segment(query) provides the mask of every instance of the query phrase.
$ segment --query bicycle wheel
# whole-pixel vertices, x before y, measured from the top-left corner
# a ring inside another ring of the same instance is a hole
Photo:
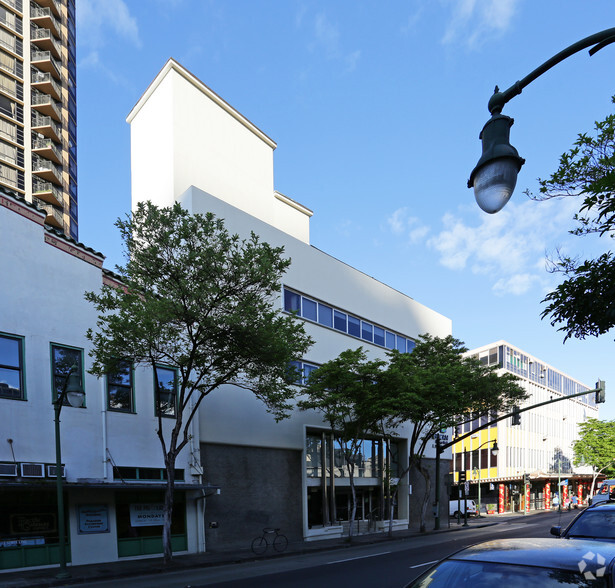
[[[258,555],[265,553],[268,545],[266,539],[262,536],[256,538],[252,541],[251,548],[254,553]]]
[[[278,552],[282,552],[285,551],[288,545],[288,541],[287,537],[281,534],[278,534],[275,538],[273,542],[273,546],[274,550]]]

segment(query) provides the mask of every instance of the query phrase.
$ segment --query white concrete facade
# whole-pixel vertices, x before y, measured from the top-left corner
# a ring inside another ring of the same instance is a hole
[[[223,219],[231,232],[247,238],[252,230],[264,241],[276,246],[282,245],[292,264],[283,279],[284,287],[306,299],[356,318],[392,336],[412,341],[424,332],[443,337],[451,333],[451,320],[309,244],[310,210],[273,189],[273,141],[175,61],[169,60],[128,116],[131,126],[133,207],[138,201],[151,200],[159,206],[170,206],[177,200],[189,211],[202,214],[210,212]],[[289,455],[300,455],[301,463],[305,464],[306,433],[327,429],[316,413],[295,413],[288,419],[276,424],[260,403],[248,393],[228,386],[210,395],[202,404],[200,410],[201,443],[219,447],[244,447],[246,455],[256,448],[285,451]],[[317,366],[335,357],[345,349],[364,346],[372,357],[385,357],[386,347],[307,318],[305,328],[316,342],[303,359],[307,365]],[[306,468],[302,465],[302,533],[304,540],[313,537],[315,533],[308,521],[307,489],[316,483],[306,478]],[[208,470],[204,462],[206,481],[221,487],[222,497],[237,480],[225,479],[221,471]],[[399,516],[408,522],[410,506],[406,479],[401,482]],[[407,440],[412,426],[409,422],[399,430],[402,459],[407,455]],[[263,526],[275,526],[275,520],[262,516]],[[215,497],[207,502],[210,511],[221,498]],[[435,457],[434,447],[429,446],[427,457]],[[151,157],[151,147],[156,144],[157,157]],[[367,486],[377,481],[359,480]],[[279,305],[284,309],[284,299],[280,296]]]
[[[21,390],[11,397],[0,391],[0,464],[4,465],[0,479],[0,570],[21,566],[19,542],[41,553],[29,558],[41,565],[53,565],[57,557],[57,523],[55,511],[55,476],[48,474],[46,466],[55,464],[53,389],[51,344],[81,351],[85,408],[64,406],[61,411],[62,462],[65,466],[65,502],[70,540],[69,560],[74,565],[117,560],[121,551],[117,525],[125,521],[115,508],[127,491],[142,495],[133,502],[162,502],[147,496],[150,491],[160,492],[165,482],[137,481],[113,468],[147,468],[152,471],[164,469],[161,446],[156,434],[157,424],[154,403],[154,378],[151,370],[135,369],[133,376],[133,411],[119,412],[108,407],[106,378],[99,379],[86,372],[92,364],[85,330],[96,326],[95,308],[83,298],[86,291],[98,291],[104,281],[113,280],[102,271],[103,255],[42,226],[46,215],[20,199],[0,193],[0,233],[10,246],[1,248],[0,269],[5,277],[0,288],[2,305],[0,316],[0,364],[8,365],[5,343],[21,341]],[[197,522],[198,510],[203,507],[193,499],[203,493],[194,489],[186,494],[185,533],[186,551],[204,549],[202,528]],[[199,462],[197,441],[191,450],[181,454],[176,467],[184,471],[185,481],[178,484],[180,489],[200,482],[200,468],[191,465]],[[109,528],[105,531],[87,533],[80,527],[79,516],[84,507],[95,506],[106,513]],[[43,476],[31,478],[22,475],[22,464],[44,464]],[[25,508],[28,497],[38,506],[29,512]],[[0,383],[7,383],[7,370],[0,369]],[[18,495],[18,505],[11,502],[12,495]],[[38,525],[40,533],[25,529]],[[8,475],[13,465],[18,475]],[[193,432],[198,440],[198,422]]]

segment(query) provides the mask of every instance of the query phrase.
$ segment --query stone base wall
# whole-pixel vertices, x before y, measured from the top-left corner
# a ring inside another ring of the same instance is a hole
[[[238,547],[243,548],[249,547],[253,538],[261,534],[264,527],[279,527],[291,542],[303,540],[301,451],[212,444],[201,444],[201,459],[206,482],[220,487],[220,494],[206,498],[205,519],[206,551],[214,551],[218,548]]]

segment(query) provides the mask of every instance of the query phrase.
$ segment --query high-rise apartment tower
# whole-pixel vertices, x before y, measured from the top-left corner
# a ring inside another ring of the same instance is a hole
[[[0,0],[0,184],[13,190],[47,213],[46,223],[78,240],[76,101],[76,81],[75,0]]]

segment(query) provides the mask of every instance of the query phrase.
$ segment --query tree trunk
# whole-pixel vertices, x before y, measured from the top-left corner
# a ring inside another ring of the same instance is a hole
[[[354,523],[356,515],[356,490],[354,482],[354,463],[348,463],[349,478],[349,482],[351,491],[352,504],[351,509],[351,513],[349,519],[349,542],[352,542],[353,537],[354,533]]]
[[[163,533],[162,540],[163,544],[164,564],[167,565],[171,563],[173,555],[172,551],[171,532],[171,526],[173,509],[174,487],[174,461],[168,460],[166,468],[167,478],[167,482],[164,499],[164,514]]]
[[[420,513],[420,532],[426,532],[426,524],[425,520],[427,509],[429,502],[431,491],[431,481],[428,470],[422,466],[421,461],[418,461],[415,465],[416,468],[420,473],[423,477],[425,481],[425,490],[423,500]]]

